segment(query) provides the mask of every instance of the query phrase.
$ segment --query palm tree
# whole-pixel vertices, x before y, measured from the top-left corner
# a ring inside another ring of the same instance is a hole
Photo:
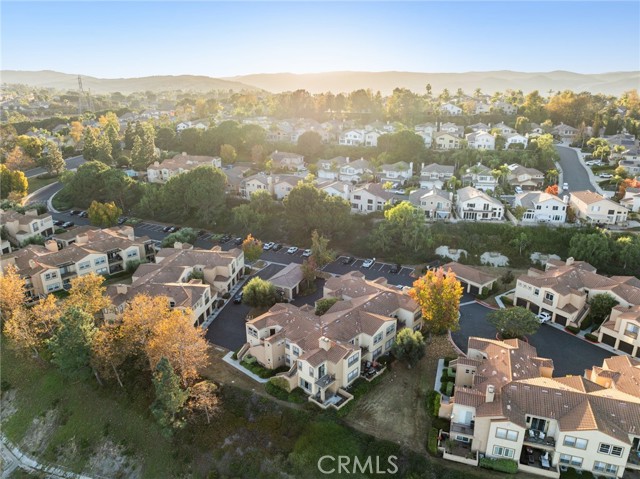
[[[476,88],[474,91],[474,97],[478,99],[479,98],[483,95],[482,94],[481,88]]]
[[[552,169],[547,171],[546,176],[547,181],[552,185],[557,183],[559,178],[559,173],[556,169]]]

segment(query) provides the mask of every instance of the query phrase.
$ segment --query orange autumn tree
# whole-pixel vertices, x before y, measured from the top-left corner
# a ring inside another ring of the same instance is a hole
[[[12,317],[13,314],[24,308],[25,294],[25,280],[19,276],[16,266],[9,265],[4,272],[0,272],[0,312],[2,319],[6,320]]]
[[[443,333],[449,330],[458,330],[458,314],[460,302],[463,292],[463,288],[453,272],[449,269],[446,275],[442,267],[435,270],[431,270],[414,282],[413,287],[409,292],[409,296],[415,300],[421,308],[424,320],[434,333]]]
[[[62,312],[54,295],[49,295],[44,299],[39,301],[36,305],[29,309],[22,307],[15,311],[13,315],[4,322],[4,332],[13,342],[16,349],[19,353],[30,354],[36,358],[40,358],[40,351],[46,344],[47,339],[52,337],[59,325]]]
[[[618,195],[616,195],[620,198],[624,198],[627,188],[640,188],[640,181],[637,180],[633,178],[628,178],[621,181],[618,188]]]
[[[104,277],[91,272],[90,274],[75,277],[71,281],[71,286],[68,297],[65,302],[66,309],[73,307],[77,308],[91,315],[95,315],[103,309],[108,307],[111,303],[109,299],[105,294],[106,289],[103,285]]]
[[[557,184],[553,185],[548,186],[545,190],[545,194],[546,193],[558,196],[559,190],[559,189]]]

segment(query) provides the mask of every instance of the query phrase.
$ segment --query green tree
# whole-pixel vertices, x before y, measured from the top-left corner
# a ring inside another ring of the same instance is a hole
[[[590,310],[589,315],[593,323],[599,325],[611,314],[611,309],[620,303],[615,298],[608,293],[603,293],[601,294],[597,294],[590,298],[589,304]]]
[[[179,414],[182,410],[189,396],[189,392],[180,388],[180,379],[167,359],[164,357],[158,362],[153,375],[153,381],[156,397],[151,406],[152,413],[162,428],[164,433],[170,436],[174,430],[182,426],[184,422],[179,419]]]
[[[640,271],[640,236],[635,236],[625,236],[621,237],[616,240],[616,248],[618,251],[618,257],[624,271]]]
[[[97,330],[95,326],[93,316],[77,308],[72,307],[61,317],[59,326],[47,343],[52,356],[52,362],[57,365],[65,376],[75,379],[88,377],[91,372],[90,363],[92,347],[92,342]]]
[[[112,112],[108,112],[99,118],[99,123],[102,129],[102,136],[109,142],[111,155],[114,158],[118,157],[121,153],[120,138],[120,126],[117,115]]]
[[[230,164],[235,163],[237,157],[237,153],[235,147],[229,144],[224,144],[220,146],[220,156],[222,160],[225,164]]]
[[[321,316],[327,312],[338,300],[338,298],[333,298],[329,297],[327,298],[323,298],[316,301],[315,315]]]
[[[28,180],[22,171],[10,171],[4,164],[0,164],[0,199],[11,198],[22,198],[28,193]]]
[[[44,152],[42,156],[41,163],[47,170],[49,174],[54,175],[59,175],[66,169],[66,164],[59,149],[55,142],[50,141],[45,144],[45,148]]]
[[[246,285],[243,290],[243,303],[255,308],[267,308],[272,306],[277,302],[278,296],[275,286],[271,282],[264,280],[259,277],[253,277]]]
[[[511,245],[518,249],[520,257],[522,255],[523,251],[531,244],[531,240],[528,234],[523,231],[515,238],[510,242]]]
[[[516,131],[521,134],[523,135],[529,132],[530,127],[530,123],[528,118],[523,116],[519,116],[516,120],[515,127]]]
[[[409,290],[409,296],[415,300],[421,308],[424,320],[431,330],[437,333],[443,333],[449,330],[457,330],[459,326],[459,308],[460,300],[463,294],[463,289],[455,274],[450,270],[445,273],[442,267],[435,270],[429,270],[426,274],[415,281],[412,289]]]
[[[145,123],[137,123],[136,128],[135,135],[131,152],[131,157],[133,168],[138,171],[145,171],[149,165],[153,163],[156,159],[155,144],[155,130],[152,125]]]
[[[122,214],[122,210],[116,206],[114,202],[104,203],[93,201],[88,210],[88,217],[91,223],[91,224],[102,227],[110,227],[116,225],[118,219]]]
[[[312,233],[311,239],[312,243],[311,248],[312,255],[318,268],[321,268],[335,259],[336,255],[335,251],[328,248],[329,240],[319,235],[316,229]]]
[[[259,259],[262,254],[263,250],[263,246],[261,241],[255,238],[250,234],[245,238],[242,244],[242,248],[244,253],[245,258],[245,262],[252,263]]]
[[[409,368],[415,366],[418,362],[426,354],[426,344],[420,331],[413,331],[409,328],[404,328],[398,332],[392,350],[395,357],[400,360],[406,362]]]
[[[307,131],[298,137],[297,149],[299,154],[303,155],[308,161],[317,159],[319,154],[323,151],[322,137],[316,131]]]
[[[172,248],[176,242],[184,244],[194,244],[197,238],[197,231],[192,228],[181,228],[180,230],[172,233],[166,236],[162,241],[161,246],[164,247],[168,247]]]
[[[572,237],[569,244],[569,255],[578,260],[586,261],[595,267],[600,269],[609,263],[611,259],[613,249],[610,244],[610,238],[604,233],[591,233],[589,234],[577,234]]]
[[[393,134],[385,134],[378,137],[377,146],[379,154],[385,153],[385,163],[393,163],[401,161],[410,162],[418,162],[424,157],[426,149],[423,138],[412,131],[408,130],[403,130]]]
[[[527,309],[520,307],[511,307],[513,308],[501,309],[491,312],[487,317],[489,323],[496,327],[503,339],[521,338],[527,335],[535,334],[539,328],[540,324],[534,313]]]

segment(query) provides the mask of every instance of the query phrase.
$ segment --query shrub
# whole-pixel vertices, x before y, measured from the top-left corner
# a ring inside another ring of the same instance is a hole
[[[3,393],[11,389],[12,387],[11,383],[5,379],[4,379],[0,381],[0,393]]]
[[[505,306],[513,306],[513,304],[514,304],[512,299],[506,296],[502,296],[501,299],[501,300]]]
[[[273,377],[270,381],[265,384],[265,389],[267,393],[276,398],[285,401],[287,401],[289,394],[286,390],[279,386],[273,383]]]
[[[580,328],[574,326],[570,326],[570,325],[565,327],[565,330],[572,333],[573,334],[577,334],[580,332]]]
[[[440,406],[440,394],[436,391],[432,390],[427,393],[425,404],[427,412],[433,417],[437,419]]]
[[[507,473],[513,474],[517,473],[518,469],[518,465],[516,461],[511,459],[495,459],[486,457],[481,459],[479,464],[481,467]]]
[[[321,316],[327,312],[338,300],[338,298],[324,298],[317,301],[316,304],[315,315]]]
[[[234,351],[232,355],[232,359],[235,360],[239,359],[238,358],[238,351]]]
[[[428,452],[434,456],[438,455],[438,448],[437,450],[438,443],[438,439],[439,431],[433,426],[429,432],[428,438],[427,445]]]
[[[592,333],[587,333],[585,336],[586,339],[592,342],[598,342],[598,336]]]
[[[510,270],[508,270],[501,278],[500,282],[501,281],[503,285],[506,285],[512,282],[515,278],[512,271]]]
[[[446,383],[446,394],[447,396],[451,396],[453,395],[454,387],[454,382],[450,381]]]
[[[580,327],[581,330],[586,330],[593,325],[593,319],[590,313],[585,319],[581,322]]]
[[[433,419],[432,423],[432,427],[434,427],[439,430],[448,431],[450,430],[450,420],[449,420],[445,418],[437,417]]]

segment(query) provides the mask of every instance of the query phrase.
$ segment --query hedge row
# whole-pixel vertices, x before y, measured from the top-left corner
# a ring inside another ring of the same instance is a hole
[[[490,469],[502,472],[513,474],[517,473],[518,469],[518,465],[516,461],[511,459],[497,459],[485,457],[480,460],[479,465],[484,468]]]

